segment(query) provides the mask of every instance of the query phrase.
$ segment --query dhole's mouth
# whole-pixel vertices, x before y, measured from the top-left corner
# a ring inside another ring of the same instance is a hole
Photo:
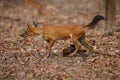
[[[27,35],[23,34],[19,35],[24,38],[29,37]]]

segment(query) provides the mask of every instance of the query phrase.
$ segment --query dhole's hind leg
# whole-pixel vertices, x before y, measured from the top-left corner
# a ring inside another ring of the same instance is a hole
[[[96,52],[94,50],[96,49],[92,46],[88,45],[86,41],[85,40],[85,34],[83,34],[79,39],[79,41],[81,44],[92,52]]]
[[[69,55],[71,56],[75,55],[80,47],[79,42],[77,38],[72,38],[73,44],[74,42],[75,48],[76,48],[74,52]]]

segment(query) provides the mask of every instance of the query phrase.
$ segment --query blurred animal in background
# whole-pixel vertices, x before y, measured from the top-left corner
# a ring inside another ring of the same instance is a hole
[[[31,6],[39,10],[41,10],[43,7],[43,5],[38,2],[34,0],[25,0],[24,5],[26,9],[27,7]]]
[[[25,37],[29,36],[33,36],[33,37],[38,35],[42,35],[42,36],[49,44],[48,50],[47,50],[48,52],[45,58],[45,59],[50,55],[51,49],[54,44],[57,41],[55,40],[60,40],[71,39],[75,46],[75,48],[74,52],[69,55],[72,56],[76,54],[80,47],[80,43],[88,49],[89,51],[94,52],[95,52],[95,47],[88,45],[85,40],[85,30],[88,29],[92,29],[94,28],[96,24],[98,24],[99,21],[104,20],[104,17],[100,15],[96,15],[93,20],[92,22],[85,26],[81,26],[76,24],[72,24],[60,25],[50,25],[42,27],[35,27],[32,25],[28,23],[28,27],[27,29],[21,36],[25,38]]]
[[[24,6],[26,7],[24,8],[32,7],[36,9],[38,11],[39,15],[44,16],[46,16],[46,13],[44,11],[44,5],[39,2],[38,2],[34,0],[25,0]]]
[[[56,9],[56,7],[52,5],[48,4],[50,5],[44,4],[41,2],[41,3],[35,0],[25,0],[24,4],[25,8],[31,7],[36,9],[38,11],[39,15],[40,16],[44,16],[42,17],[46,16],[49,17],[47,16],[52,17],[50,16],[54,17],[52,16],[56,17],[58,13],[58,9]]]

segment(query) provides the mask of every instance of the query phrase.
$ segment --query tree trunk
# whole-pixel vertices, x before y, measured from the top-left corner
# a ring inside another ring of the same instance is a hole
[[[106,29],[108,32],[112,30],[110,29],[114,26],[116,13],[116,0],[106,0],[105,4],[106,8]]]

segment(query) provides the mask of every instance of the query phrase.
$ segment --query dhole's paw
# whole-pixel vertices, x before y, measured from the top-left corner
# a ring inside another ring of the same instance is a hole
[[[91,51],[92,53],[96,53],[96,46],[93,46]]]
[[[75,55],[75,53],[71,53],[69,56],[71,57]]]

